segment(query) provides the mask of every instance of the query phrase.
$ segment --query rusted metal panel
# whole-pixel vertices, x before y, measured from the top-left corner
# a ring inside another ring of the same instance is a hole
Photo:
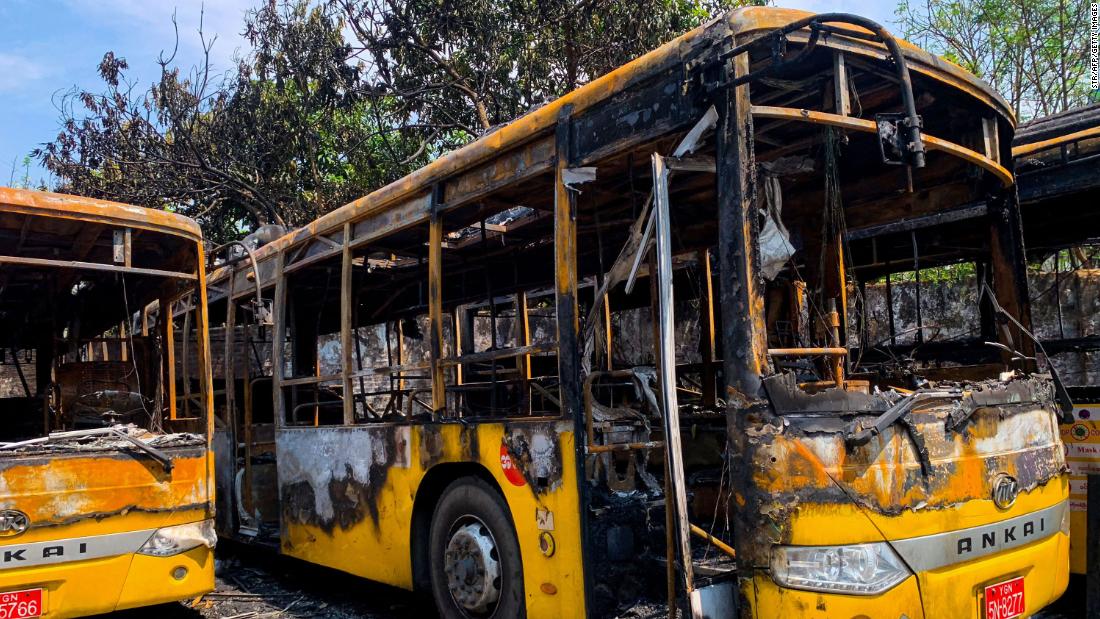
[[[179,236],[195,241],[201,241],[202,233],[197,223],[189,218],[166,211],[150,209],[125,204],[90,198],[53,193],[0,187],[0,208],[6,212],[99,223],[122,228],[129,227]]]
[[[446,181],[447,209],[451,209],[474,201],[499,189],[553,170],[555,151],[555,142],[552,135],[545,135],[525,144],[512,151],[503,153],[484,164],[464,172]]]
[[[430,223],[428,257],[428,284],[429,342],[430,354],[432,407],[434,415],[441,415],[446,406],[445,378],[441,363],[443,346],[442,287],[442,250],[443,224],[441,210],[443,195],[443,185],[436,185],[432,192],[432,209]]]

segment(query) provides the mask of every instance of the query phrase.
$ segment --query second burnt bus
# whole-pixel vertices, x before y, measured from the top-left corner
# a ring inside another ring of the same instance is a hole
[[[90,198],[0,187],[0,432],[0,617],[5,619],[81,617],[196,598],[214,588],[214,505],[210,366],[206,345],[203,242],[198,223],[176,214]],[[183,333],[172,323],[173,310],[189,307]],[[180,368],[177,346],[190,358],[189,369]],[[187,407],[176,398],[188,392]]]
[[[1067,582],[1066,483],[1053,388],[1034,368],[1013,176],[1005,167],[1015,118],[984,82],[857,17],[749,7],[733,11],[392,184],[283,236],[264,234],[220,253],[210,283],[216,410],[221,534],[278,548],[283,554],[431,595],[443,617],[609,617],[635,606],[677,604],[696,616],[813,616],[1004,617],[1033,612],[1058,597]],[[932,328],[951,317],[918,312],[920,325],[876,335],[911,303],[904,281],[951,264],[975,264],[983,284],[971,299],[977,324],[948,338]]]
[[[1012,151],[1018,182],[1022,216],[1028,254],[1037,336],[1041,338],[1044,350],[1060,362],[1060,373],[1075,406],[1073,413],[1061,426],[1071,477],[1070,504],[1072,530],[1069,562],[1073,573],[1087,574],[1087,476],[1097,470],[1097,445],[1100,441],[1100,387],[1097,383],[1095,359],[1100,352],[1100,339],[1093,324],[1093,304],[1088,301],[1094,290],[1099,272],[1095,269],[1100,225],[1100,105],[1093,104],[1029,121],[1016,132]]]

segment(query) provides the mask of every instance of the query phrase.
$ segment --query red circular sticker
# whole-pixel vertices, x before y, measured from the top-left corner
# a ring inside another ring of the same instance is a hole
[[[506,444],[502,443],[500,451],[500,458],[502,470],[505,476],[510,483],[516,486],[524,486],[526,481],[522,473],[515,464],[509,451]]]

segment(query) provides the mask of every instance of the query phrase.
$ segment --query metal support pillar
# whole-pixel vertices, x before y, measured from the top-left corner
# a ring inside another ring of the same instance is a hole
[[[751,144],[752,124],[748,88],[746,84],[719,92],[717,139],[717,200],[719,227],[718,260],[720,278],[720,308],[725,388],[722,396],[727,399],[736,392],[742,398],[753,400],[761,393],[761,378],[767,367],[767,348],[762,289],[757,272],[759,259],[756,242],[758,225],[753,200],[755,177]],[[742,53],[733,60],[735,76],[748,74],[748,56]]]
[[[998,303],[1027,329],[1031,331],[1031,316],[1026,269],[1026,255],[1017,192],[1014,186],[1004,190],[998,190],[988,201],[988,213],[990,224],[992,282]],[[1029,356],[1035,356],[1035,343],[1014,325],[1003,322],[997,332],[999,342]],[[1026,362],[1023,367],[1028,370],[1032,364]],[[1010,357],[1011,353],[1005,352],[1005,357]]]
[[[446,407],[446,398],[444,372],[441,362],[443,341],[442,332],[442,219],[439,211],[443,200],[443,184],[437,184],[432,188],[428,255],[428,282],[429,336],[431,371],[433,416],[438,419]]]
[[[668,171],[663,158],[653,153],[652,160],[656,248],[655,252],[658,301],[656,356],[658,363],[658,382],[665,435],[665,449],[669,467],[671,492],[665,496],[666,509],[674,513],[673,523],[682,585],[693,618],[702,618],[701,604],[695,592],[690,539],[690,524],[688,520],[686,489],[677,394],[674,307],[671,235],[668,189]]]
[[[586,436],[581,394],[580,335],[578,307],[577,220],[575,194],[566,186],[564,177],[570,161],[572,105],[565,105],[559,114],[556,132],[556,157],[554,191],[555,300],[558,348],[559,397],[563,414],[574,420],[574,441],[580,446],[591,438]],[[583,566],[588,546],[588,492],[585,476],[584,449],[574,449],[578,492],[581,554]],[[591,571],[584,568],[585,614],[588,615],[589,597],[593,584]]]

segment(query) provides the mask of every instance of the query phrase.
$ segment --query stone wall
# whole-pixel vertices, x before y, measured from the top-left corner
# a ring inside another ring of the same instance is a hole
[[[1071,273],[1029,272],[1034,334],[1042,340],[1077,338],[1100,335],[1100,270],[1081,270]],[[920,306],[926,342],[978,337],[980,330],[978,300],[979,290],[976,277],[963,277],[953,281],[922,282],[920,289]],[[895,333],[898,344],[911,344],[915,342],[917,327],[917,286],[914,281],[893,283]],[[1097,384],[1100,379],[1100,353],[1067,352],[1054,355],[1055,366],[1069,385]],[[885,283],[865,286],[868,311],[866,338],[869,347],[889,342],[889,318],[887,312]],[[852,344],[858,345],[860,331],[852,297],[849,310]],[[1060,297],[1061,311],[1056,300]]]
[[[2,354],[2,363],[0,363],[0,398],[25,397],[25,392],[10,352],[5,350]],[[31,390],[32,394],[36,392],[36,373],[33,352],[17,351],[18,356],[23,373]]]

